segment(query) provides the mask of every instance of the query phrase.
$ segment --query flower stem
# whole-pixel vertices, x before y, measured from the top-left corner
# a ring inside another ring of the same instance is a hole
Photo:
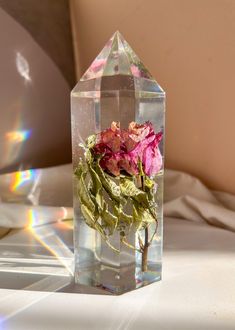
[[[142,271],[144,272],[148,270],[148,264],[147,266],[148,260],[148,249],[149,245],[148,238],[148,227],[146,227],[145,230],[145,239],[142,255]]]
[[[148,249],[149,245],[148,238],[149,235],[148,230],[148,225],[145,229],[144,246],[143,245],[142,258],[142,272],[146,272],[148,269]],[[142,174],[141,177],[142,190],[145,191],[145,189],[144,178]]]

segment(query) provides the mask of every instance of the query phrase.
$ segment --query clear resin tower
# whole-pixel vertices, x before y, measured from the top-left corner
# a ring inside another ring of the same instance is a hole
[[[164,142],[165,93],[147,70],[119,32],[116,32],[82,77],[71,93],[72,112],[72,137],[74,180],[74,214],[75,282],[83,285],[98,287],[115,294],[120,294],[148,284],[161,279],[162,257],[162,226]]]

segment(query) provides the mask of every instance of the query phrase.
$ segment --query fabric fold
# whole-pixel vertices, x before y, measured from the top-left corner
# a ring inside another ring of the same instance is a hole
[[[168,217],[174,217],[187,220],[199,222],[205,222],[211,225],[230,230],[235,232],[235,196],[227,193],[210,190],[198,179],[188,174],[181,172],[167,169],[165,177],[165,194],[164,215]]]

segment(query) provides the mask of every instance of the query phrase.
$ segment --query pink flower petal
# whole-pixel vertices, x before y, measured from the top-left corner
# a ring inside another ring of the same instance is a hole
[[[98,142],[93,149],[94,153],[98,155],[102,155],[100,162],[101,167],[108,172],[116,176],[120,175],[120,171],[123,170],[132,175],[136,175],[139,173],[138,162],[141,161],[146,175],[151,176],[156,175],[162,166],[162,157],[158,147],[162,137],[162,132],[155,134],[151,123],[147,122],[143,124],[138,124],[134,122],[130,123],[128,130],[120,130],[119,123],[113,122],[110,128],[103,131],[99,134]]]

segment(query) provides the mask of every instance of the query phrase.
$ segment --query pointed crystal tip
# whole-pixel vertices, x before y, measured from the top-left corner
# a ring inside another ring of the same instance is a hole
[[[148,71],[135,53],[123,37],[119,31],[116,31],[99,54],[85,73],[82,77],[81,81],[98,78],[102,76],[110,76],[119,74],[154,80],[151,75]]]

